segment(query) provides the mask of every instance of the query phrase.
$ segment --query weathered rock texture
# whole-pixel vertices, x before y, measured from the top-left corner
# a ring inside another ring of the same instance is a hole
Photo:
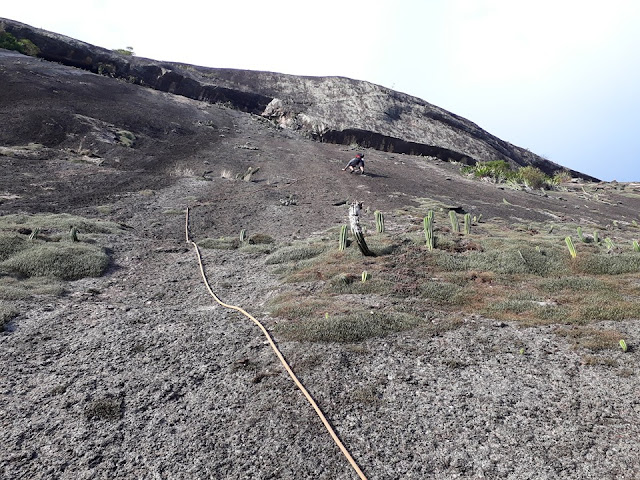
[[[353,144],[390,152],[422,155],[472,164],[478,161],[505,160],[516,166],[534,165],[549,174],[562,169],[559,165],[493,136],[472,122],[418,98],[367,82],[338,77],[307,77],[268,72],[211,68],[159,61],[124,55],[61,35],[49,32],[7,19],[0,19],[0,28],[18,37],[31,40],[40,50],[39,57],[115,77],[163,91],[213,103],[224,103],[239,110],[265,116],[284,128],[301,130],[319,141],[349,145]],[[594,178],[571,170],[573,176],[594,180]]]

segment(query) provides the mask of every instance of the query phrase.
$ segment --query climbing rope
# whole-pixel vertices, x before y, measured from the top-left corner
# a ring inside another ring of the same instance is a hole
[[[221,301],[211,288],[204,270],[202,259],[199,248],[196,243],[190,239],[189,230],[189,207],[186,211],[185,230],[185,234],[186,242],[192,245],[196,254],[202,278],[209,293],[218,304],[228,309],[234,310],[242,314],[254,322],[263,333],[272,349],[291,378],[313,408],[327,430],[331,437],[358,475],[361,480],[368,480],[339,438],[321,410],[315,401],[297,377],[274,342],[271,336],[262,323],[239,306],[227,304]]]

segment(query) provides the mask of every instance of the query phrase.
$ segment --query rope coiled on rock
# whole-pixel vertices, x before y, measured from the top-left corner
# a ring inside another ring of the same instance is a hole
[[[238,306],[227,304],[221,301],[211,288],[205,272],[199,248],[196,243],[190,239],[189,230],[189,207],[186,211],[185,230],[185,234],[186,242],[192,245],[196,254],[202,278],[209,293],[220,306],[237,311],[254,322],[263,333],[272,349],[291,378],[307,400],[311,405],[327,430],[333,440],[358,475],[361,480],[368,480],[335,432],[323,413],[315,401],[307,390],[299,380],[276,345],[271,336],[262,323],[242,308]]]

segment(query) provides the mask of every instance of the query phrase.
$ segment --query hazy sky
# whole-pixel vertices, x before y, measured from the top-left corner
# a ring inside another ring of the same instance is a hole
[[[262,70],[304,75],[336,75],[365,80],[411,94],[471,120],[490,133],[565,166],[607,180],[640,181],[640,1],[634,0],[399,0],[326,0],[312,3],[299,0],[150,1],[94,0],[69,1],[31,0],[27,2],[2,2],[0,16],[66,35],[106,48],[132,47],[137,55],[162,60],[180,61],[204,66]]]

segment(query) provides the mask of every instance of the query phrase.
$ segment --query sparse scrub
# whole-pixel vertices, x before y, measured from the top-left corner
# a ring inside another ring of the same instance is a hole
[[[573,348],[577,349],[582,348],[597,352],[605,350],[614,350],[619,348],[619,340],[622,335],[619,331],[608,329],[598,329],[586,326],[577,326],[572,328],[560,329],[556,330],[557,335],[566,337],[572,344]]]

